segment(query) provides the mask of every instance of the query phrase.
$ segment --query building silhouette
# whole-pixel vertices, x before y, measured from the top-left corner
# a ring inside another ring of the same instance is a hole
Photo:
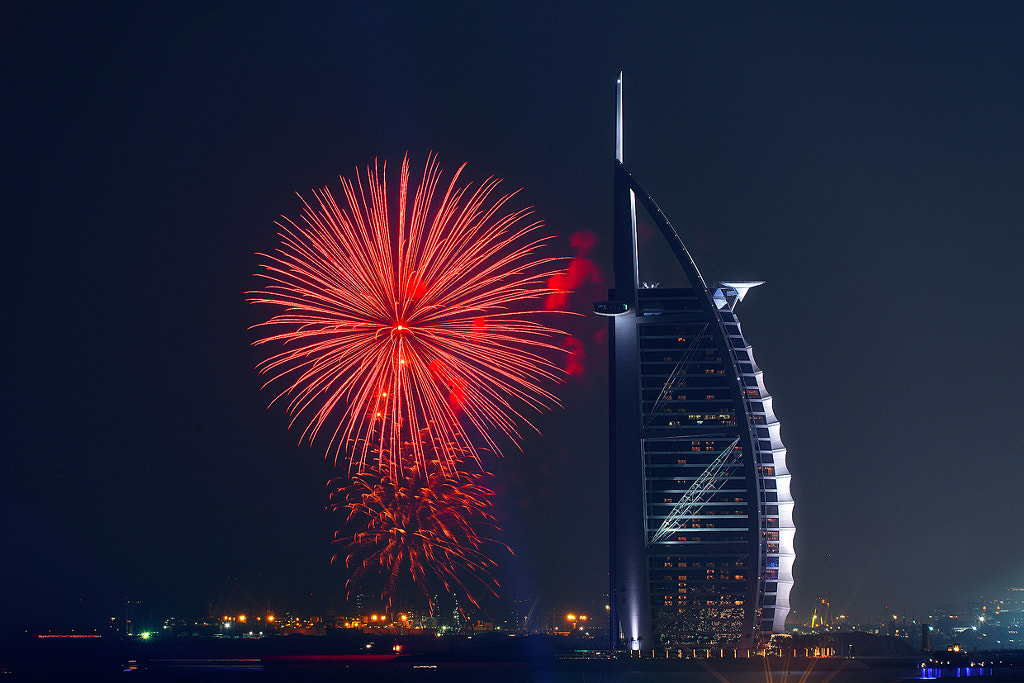
[[[637,649],[671,646],[732,645],[751,648],[784,628],[793,580],[793,506],[785,450],[769,395],[734,310],[756,282],[720,282],[708,287],[685,246],[665,215],[623,165],[621,74],[617,90],[616,155],[614,189],[614,287],[608,301],[595,303],[596,313],[609,316],[610,408],[610,612],[612,647]],[[688,287],[664,288],[639,283],[635,217],[638,204],[648,215],[675,256]]]

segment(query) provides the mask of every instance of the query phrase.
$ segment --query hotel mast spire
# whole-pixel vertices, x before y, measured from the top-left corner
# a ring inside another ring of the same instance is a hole
[[[622,87],[622,72],[620,72],[617,81],[617,94],[616,117],[616,148],[615,155],[616,159],[619,163],[623,163],[623,136]]]

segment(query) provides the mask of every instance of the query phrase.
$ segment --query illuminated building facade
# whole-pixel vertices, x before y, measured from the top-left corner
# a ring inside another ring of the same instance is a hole
[[[652,648],[662,645],[733,645],[749,648],[784,628],[793,580],[794,545],[793,502],[779,424],[760,371],[743,336],[734,308],[758,282],[722,282],[708,287],[679,236],[653,200],[622,164],[622,95],[620,75],[618,92],[614,211],[614,255],[615,287],[608,301],[595,304],[595,312],[609,316],[610,362],[610,488],[611,502],[610,615],[613,648]],[[690,287],[666,288],[641,286],[638,276],[636,233],[637,200],[660,230]]]

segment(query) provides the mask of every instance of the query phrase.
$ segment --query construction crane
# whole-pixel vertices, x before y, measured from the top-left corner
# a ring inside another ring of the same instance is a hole
[[[676,504],[666,517],[663,523],[651,540],[653,544],[682,529],[704,505],[725,480],[719,476],[730,462],[740,440],[738,435],[697,478]]]

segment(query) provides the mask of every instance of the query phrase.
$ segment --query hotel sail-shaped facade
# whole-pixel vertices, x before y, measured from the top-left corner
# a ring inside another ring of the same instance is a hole
[[[675,229],[622,163],[622,95],[620,75],[618,93],[614,212],[614,252],[615,286],[609,301],[595,304],[595,311],[609,316],[610,362],[610,450],[611,518],[610,607],[612,647],[637,649],[667,645],[732,645],[749,648],[784,630],[793,578],[795,528],[786,453],[770,397],[734,310],[755,282],[722,282],[708,287]],[[637,273],[636,214],[638,202],[659,229],[690,287],[642,287]]]

